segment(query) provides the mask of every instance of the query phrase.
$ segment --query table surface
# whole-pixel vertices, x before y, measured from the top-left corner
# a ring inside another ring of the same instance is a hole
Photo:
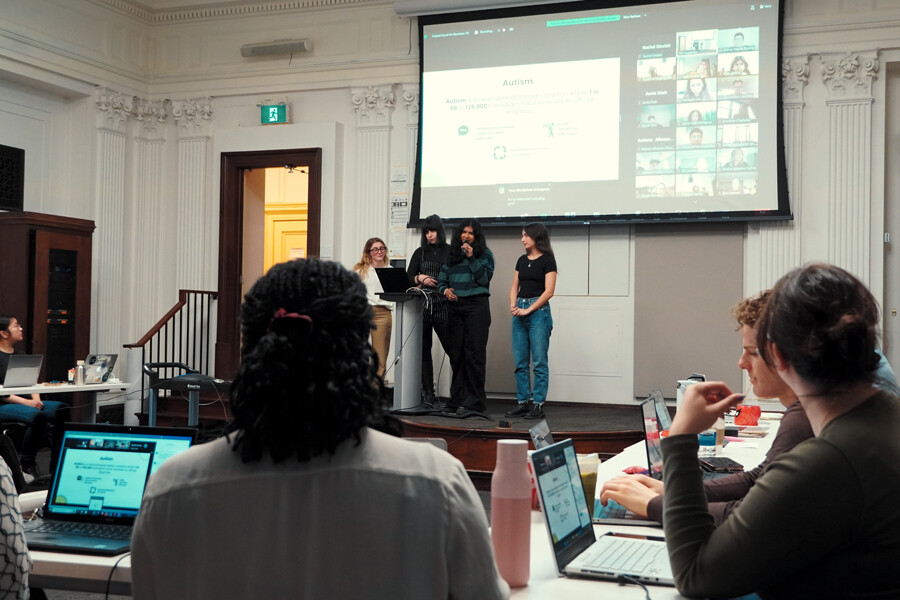
[[[118,382],[108,382],[100,384],[93,384],[77,385],[66,383],[55,384],[49,383],[40,383],[33,386],[23,387],[4,387],[0,386],[0,395],[46,394],[61,393],[67,392],[71,393],[80,392],[106,392],[112,390],[126,390],[131,384],[127,382],[116,381]]]
[[[560,598],[588,598],[592,597],[645,599],[645,593],[640,587],[632,585],[623,586],[611,581],[562,577],[558,575],[552,551],[552,546],[543,515],[538,511],[532,511],[531,538],[531,571],[528,586],[512,590],[511,598],[549,600]],[[778,416],[773,416],[768,432],[764,438],[747,438],[742,441],[726,444],[720,455],[732,458],[743,464],[746,469],[752,469],[764,460],[779,425]],[[630,466],[647,464],[645,447],[643,441],[628,447],[619,454],[600,465],[598,469],[597,495],[607,480],[622,474],[622,469]],[[625,525],[594,525],[595,534],[599,536],[608,531],[653,535],[659,537],[664,535],[662,528]],[[674,587],[662,586],[648,586],[652,599],[657,600],[683,598]]]
[[[110,593],[131,595],[131,554],[108,557],[37,551],[31,551],[33,566],[29,582],[35,587],[102,593],[107,591],[107,583],[112,573]],[[529,584],[525,587],[512,590],[511,598],[554,599],[564,597],[586,597],[590,594],[606,593],[606,597],[645,599],[644,591],[636,586],[621,586],[614,582],[558,577],[543,516],[539,511],[531,511],[531,571]],[[778,421],[774,420],[765,438],[728,443],[721,453],[751,468],[763,461],[777,431]],[[620,474],[625,467],[647,463],[643,442],[638,442],[599,466],[597,487],[598,493],[605,481]],[[660,536],[663,529],[651,527],[595,525],[595,532],[599,535],[607,531],[622,531]],[[19,499],[23,513],[29,513],[42,505],[46,496],[45,491],[22,494]],[[656,600],[682,597],[673,587],[651,586],[651,596]],[[576,596],[581,591],[585,596]]]

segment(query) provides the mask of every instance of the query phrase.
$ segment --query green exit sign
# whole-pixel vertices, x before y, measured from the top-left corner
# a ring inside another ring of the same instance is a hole
[[[276,105],[261,105],[261,117],[260,115],[261,124],[282,124],[288,122],[287,107],[285,104],[278,104]]]

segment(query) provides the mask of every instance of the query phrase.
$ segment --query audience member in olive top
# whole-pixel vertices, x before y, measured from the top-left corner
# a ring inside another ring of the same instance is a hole
[[[489,286],[494,270],[494,258],[486,243],[482,229],[477,219],[467,219],[458,225],[453,235],[446,263],[442,267],[438,281],[438,289],[448,301],[449,355],[452,367],[451,396],[444,412],[465,416],[472,412],[483,412],[486,408],[486,395],[485,390],[487,345],[491,316],[489,302]]]
[[[762,358],[798,396],[815,435],[775,460],[732,515],[717,528],[709,514],[697,459],[698,433],[712,426],[725,410],[743,398],[718,381],[689,386],[667,436],[662,442],[665,487],[664,528],[677,590],[689,597],[731,597],[756,592],[763,598],[900,598],[900,581],[895,572],[900,549],[900,443],[900,402],[897,397],[872,385],[877,364],[878,306],[862,282],[838,267],[816,264],[790,272],[777,283],[757,326],[757,346]]]
[[[436,215],[430,215],[425,220],[421,228],[421,238],[420,247],[415,250],[410,260],[407,270],[408,277],[425,293],[426,299],[423,309],[422,344],[422,367],[421,371],[422,401],[424,407],[437,407],[438,403],[434,388],[434,382],[432,352],[433,332],[436,332],[444,352],[449,345],[447,327],[447,299],[437,290],[438,278],[449,248],[441,219]]]
[[[133,596],[137,600],[257,598],[394,600],[503,599],[510,594],[496,567],[484,507],[461,462],[443,450],[391,436],[369,426],[389,421],[381,405],[376,355],[368,342],[373,316],[361,279],[337,263],[309,259],[277,264],[255,283],[242,305],[242,360],[231,390],[234,417],[224,437],[195,447],[166,461],[149,480],[134,531],[132,563]]]
[[[541,419],[545,417],[543,407],[547,397],[549,382],[548,351],[553,322],[549,301],[554,295],[557,278],[557,266],[550,242],[549,233],[543,224],[532,223],[523,227],[522,242],[526,252],[517,261],[509,296],[512,319],[512,346],[514,359],[518,406],[506,413],[507,417],[523,417],[527,419]],[[531,369],[533,365],[534,379],[532,386]]]
[[[717,525],[726,519],[776,458],[803,440],[813,437],[813,433],[805,414],[794,393],[778,375],[776,371],[768,366],[761,358],[756,347],[756,324],[763,310],[771,292],[767,290],[757,297],[744,299],[731,310],[740,327],[742,351],[738,364],[740,368],[747,371],[755,395],[761,398],[778,398],[786,408],[778,431],[764,462],[754,469],[704,482],[709,511]],[[629,475],[610,480],[604,486],[600,496],[602,502],[612,499],[635,513],[663,522],[663,483],[646,475]]]

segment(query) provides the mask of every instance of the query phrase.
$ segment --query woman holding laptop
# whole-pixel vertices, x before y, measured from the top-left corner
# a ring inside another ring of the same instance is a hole
[[[757,327],[757,345],[761,356],[796,394],[816,435],[775,460],[730,518],[716,528],[708,512],[697,457],[697,434],[713,425],[717,417],[743,397],[717,381],[690,385],[666,439],[662,440],[665,486],[664,526],[676,587],[686,596],[732,597],[755,592],[764,598],[837,597],[895,598],[900,596],[900,582],[893,571],[900,552],[900,454],[900,399],[872,385],[879,359],[876,349],[879,310],[875,299],[860,281],[839,267],[817,263],[791,272],[777,283]]]

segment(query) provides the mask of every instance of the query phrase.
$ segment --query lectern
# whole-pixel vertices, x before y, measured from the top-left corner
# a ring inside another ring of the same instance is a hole
[[[383,300],[396,303],[395,318],[396,341],[398,352],[394,361],[394,393],[393,410],[416,408],[421,404],[421,371],[422,309],[423,295],[419,292],[414,293],[378,293]]]

